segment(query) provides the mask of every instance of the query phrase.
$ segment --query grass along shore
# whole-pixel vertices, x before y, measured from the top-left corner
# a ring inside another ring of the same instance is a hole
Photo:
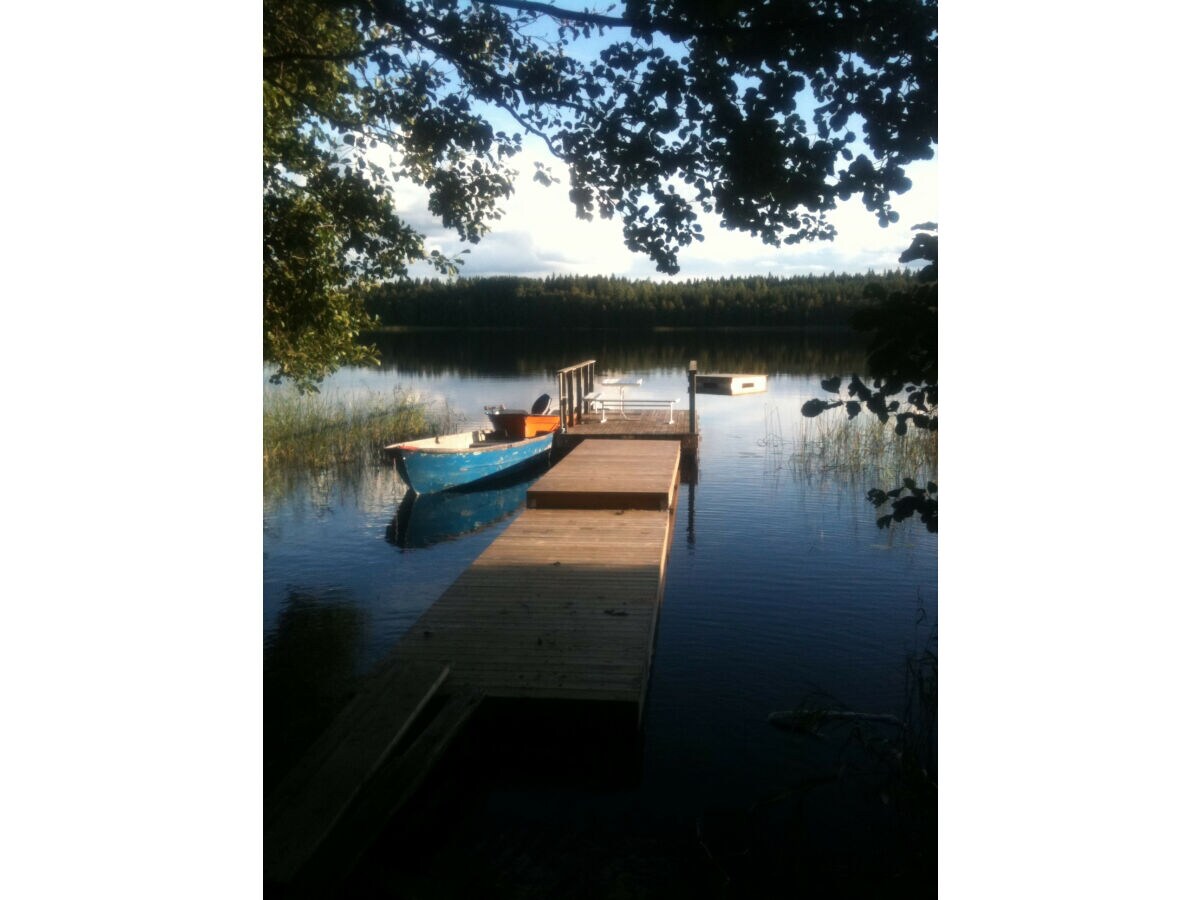
[[[303,395],[291,390],[264,390],[263,411],[263,455],[264,477],[281,470],[314,470],[346,465],[359,465],[381,461],[381,449],[388,444],[454,429],[456,418],[450,411],[438,413],[414,396],[398,392],[393,396],[374,394],[361,395],[313,394]]]

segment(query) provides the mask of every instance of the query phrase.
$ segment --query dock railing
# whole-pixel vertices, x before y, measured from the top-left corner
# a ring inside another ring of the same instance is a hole
[[[620,401],[602,397],[597,390],[595,371],[596,360],[587,360],[580,363],[558,370],[559,407],[560,425],[565,428],[583,423],[584,416],[593,406],[603,412],[607,408],[637,408],[640,401],[624,398],[623,391]],[[687,379],[689,434],[697,434],[696,399],[697,362],[692,360],[688,364]],[[641,408],[666,407],[672,424],[675,404],[680,400],[640,400]]]
[[[588,360],[559,370],[558,372],[560,426],[567,427],[581,423],[591,395],[595,394],[595,360]]]
[[[607,411],[614,410],[623,418],[626,410],[667,410],[668,424],[674,424],[674,413],[676,404],[680,403],[679,398],[668,399],[622,398],[616,398],[600,396],[591,401],[591,409],[601,411],[601,423],[607,422]]]

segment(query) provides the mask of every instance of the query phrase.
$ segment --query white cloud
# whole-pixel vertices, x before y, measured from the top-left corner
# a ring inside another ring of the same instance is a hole
[[[634,278],[664,278],[648,258],[625,248],[619,221],[596,218],[589,222],[576,218],[567,194],[566,169],[543,150],[525,149],[511,164],[520,172],[513,196],[502,204],[506,214],[476,246],[465,245],[428,213],[423,192],[411,185],[396,185],[397,207],[404,218],[428,236],[427,246],[453,256],[470,246],[462,272],[464,276],[577,274],[618,275]],[[838,231],[836,240],[773,248],[748,235],[720,228],[717,217],[702,215],[705,240],[681,251],[679,279],[761,274],[785,275],[831,272],[860,272],[898,268],[898,257],[911,241],[911,225],[938,220],[937,160],[908,167],[914,188],[894,201],[902,221],[883,230],[855,198],[829,216]],[[547,188],[533,182],[534,160],[546,164],[564,182]],[[414,271],[413,275],[424,276],[433,272]]]

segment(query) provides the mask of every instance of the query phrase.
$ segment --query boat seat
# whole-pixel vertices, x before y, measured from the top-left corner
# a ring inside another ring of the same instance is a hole
[[[551,398],[549,394],[541,394],[534,402],[531,408],[532,415],[544,415],[553,414],[550,411]]]

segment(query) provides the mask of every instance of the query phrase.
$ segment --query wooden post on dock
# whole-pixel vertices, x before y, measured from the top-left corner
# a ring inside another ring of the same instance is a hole
[[[564,375],[562,371],[557,372],[559,404],[560,428],[565,429],[568,423],[568,413],[564,401]]]
[[[587,406],[586,395],[594,391],[595,377],[595,360],[589,360],[558,370],[559,394],[560,424],[565,427],[581,424]]]
[[[689,421],[689,433],[694,435],[697,433],[696,414],[696,394],[697,360],[690,360],[688,370]]]

